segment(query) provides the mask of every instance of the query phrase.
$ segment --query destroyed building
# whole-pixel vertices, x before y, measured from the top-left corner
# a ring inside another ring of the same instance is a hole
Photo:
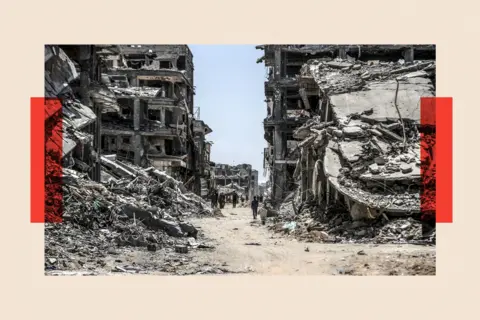
[[[108,66],[103,70],[102,81],[115,93],[120,110],[107,112],[102,115],[102,130],[101,147],[104,154],[115,154],[117,158],[128,161],[138,166],[145,167],[151,166],[164,171],[183,182],[197,194],[206,194],[205,188],[209,188],[208,182],[211,177],[208,155],[210,146],[205,140],[205,136],[212,131],[204,122],[194,118],[194,76],[193,55],[187,45],[120,45],[118,52],[103,52]]]
[[[255,194],[256,190],[258,190],[258,171],[253,169],[250,164],[241,164],[237,165],[219,164],[217,163],[215,167],[215,177],[216,185],[220,190],[221,192],[228,193],[234,191],[248,197],[250,200]]]
[[[206,140],[206,136],[213,131],[204,121],[200,120],[193,120],[193,131],[196,150],[198,151],[197,166],[200,176],[197,182],[199,184],[196,189],[200,190],[199,196],[206,197],[209,193],[209,191],[213,189],[215,181],[214,172],[214,165],[211,161],[210,158],[212,142]]]
[[[268,115],[264,122],[266,139],[269,145],[265,152],[265,162],[270,172],[273,200],[281,201],[291,191],[297,189],[300,201],[328,205],[336,202],[345,205],[353,219],[376,217],[387,212],[393,215],[419,213],[421,180],[420,137],[422,126],[420,122],[420,97],[435,97],[435,45],[356,45],[346,46],[324,45],[266,45],[260,47],[265,53],[262,59],[269,71],[269,78],[265,85],[265,89]]]
[[[210,182],[214,177],[210,159],[210,142],[205,141],[205,136],[212,131],[203,121],[193,119],[190,112],[182,113],[186,118],[183,130],[191,130],[186,136],[192,152],[190,165],[199,170],[197,175],[192,173],[188,182],[195,188],[187,188],[183,182],[152,166],[145,168],[136,165],[120,152],[110,152],[106,139],[115,121],[115,115],[123,115],[126,108],[132,107],[135,117],[133,129],[128,131],[127,118],[117,117],[130,138],[142,138],[145,113],[149,109],[137,109],[145,95],[139,94],[139,99],[119,98],[119,90],[137,90],[124,83],[118,86],[106,81],[102,71],[112,67],[112,55],[122,56],[123,49],[117,46],[83,45],[46,45],[45,51],[45,268],[49,271],[64,271],[78,269],[94,270],[103,268],[105,264],[99,260],[107,254],[117,254],[118,250],[131,250],[135,247],[142,247],[152,252],[160,248],[173,252],[188,250],[187,245],[191,248],[198,247],[196,240],[198,231],[193,225],[184,221],[184,217],[214,215],[214,211],[207,202],[197,194],[203,194],[201,177],[205,175]],[[187,63],[186,77],[193,80],[193,67],[179,57],[177,63]],[[158,268],[157,264],[152,264],[151,268]],[[141,148],[140,160],[144,154]],[[185,102],[182,106],[192,106]],[[134,148],[128,150],[136,153]],[[152,103],[160,103],[154,99]]]
[[[99,136],[100,128],[97,119],[100,114],[108,110],[115,112],[120,111],[114,93],[100,83],[101,76],[99,70],[105,62],[98,52],[109,46],[77,45],[45,45],[45,97],[47,101],[53,99],[60,102],[61,108],[56,110],[56,114],[47,114],[46,122],[51,122],[54,117],[59,117],[63,123],[61,132],[55,134],[61,134],[62,146],[56,150],[62,150],[61,159],[65,168],[74,168],[80,171],[89,173],[91,180],[100,181],[101,175],[100,160],[95,156],[99,154]],[[52,134],[46,125],[46,137]],[[115,50],[114,45],[110,50]]]
[[[308,48],[299,48],[295,46],[279,45],[267,45],[256,47],[264,50],[264,56],[256,62],[264,61],[269,78],[265,82],[265,92],[267,108],[267,116],[264,120],[265,139],[269,145],[264,151],[266,169],[270,172],[271,183],[273,187],[271,193],[273,200],[280,201],[286,192],[294,190],[295,184],[293,177],[299,153],[297,148],[298,140],[294,139],[293,132],[310,118],[311,112],[317,109],[319,98],[314,96],[307,97],[305,90],[300,90],[296,75],[300,73],[300,68],[310,59],[324,56]]]

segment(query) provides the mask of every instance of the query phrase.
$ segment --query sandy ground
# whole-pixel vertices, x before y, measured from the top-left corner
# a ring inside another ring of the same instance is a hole
[[[225,218],[207,218],[191,220],[216,247],[215,251],[207,252],[192,252],[198,262],[217,261],[231,270],[240,271],[245,270],[255,274],[285,275],[435,275],[435,268],[436,252],[434,246],[403,245],[334,244],[314,243],[302,243],[278,234],[274,234],[261,224],[258,218],[254,221],[249,208],[234,208],[228,207],[222,210]]]
[[[234,208],[228,207],[222,210],[224,217],[189,219],[200,231],[199,243],[214,248],[190,248],[188,253],[176,253],[170,248],[162,248],[153,253],[144,248],[117,248],[107,253],[103,253],[93,257],[87,257],[72,253],[68,262],[58,263],[58,268],[44,271],[46,275],[127,275],[131,274],[162,275],[190,275],[207,274],[216,275],[241,274],[274,275],[435,275],[435,265],[436,255],[435,246],[402,245],[335,244],[327,243],[303,243],[280,234],[275,234],[253,218],[249,208]]]

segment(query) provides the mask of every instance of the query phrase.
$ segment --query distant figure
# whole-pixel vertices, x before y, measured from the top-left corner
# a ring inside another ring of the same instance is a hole
[[[219,201],[220,209],[223,209],[225,205],[225,195],[223,194],[222,193],[219,197]]]
[[[218,197],[218,193],[217,190],[214,190],[212,194],[211,201],[212,208],[216,208],[217,206]]]
[[[262,224],[264,225],[266,224],[266,220],[268,215],[268,204],[265,202],[263,202],[261,207],[258,211],[259,214],[261,219]]]
[[[232,200],[233,208],[236,208],[236,205],[238,201],[238,196],[236,192],[235,191],[232,195]]]
[[[252,203],[251,201],[251,206],[253,214],[253,218],[256,219],[257,215],[257,211],[259,203],[256,196],[253,199]]]

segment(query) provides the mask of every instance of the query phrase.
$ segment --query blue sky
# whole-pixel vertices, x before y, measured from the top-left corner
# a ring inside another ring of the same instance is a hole
[[[254,45],[189,45],[193,55],[194,69],[194,85],[196,86],[195,107],[200,107],[200,119],[206,122],[214,131],[206,139],[213,141],[211,160],[218,163],[234,164],[249,163],[259,172],[259,181],[264,181],[263,174],[263,149],[266,145],[262,122],[266,114],[266,109],[264,92],[265,70],[263,63],[257,64],[256,60],[263,55],[263,50],[256,50]]]

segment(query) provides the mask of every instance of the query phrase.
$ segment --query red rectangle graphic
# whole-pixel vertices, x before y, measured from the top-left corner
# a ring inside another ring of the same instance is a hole
[[[63,197],[62,180],[63,170],[62,166],[63,148],[63,115],[61,102],[57,99],[31,98],[31,222],[37,223],[50,222],[61,222],[63,213]]]
[[[452,154],[453,133],[452,131],[453,115],[452,111],[453,99],[449,97],[443,98],[421,98],[421,157],[422,163],[421,168],[423,189],[422,187],[421,202],[422,218],[425,222],[433,220],[438,223],[451,223],[453,220],[453,205]]]

